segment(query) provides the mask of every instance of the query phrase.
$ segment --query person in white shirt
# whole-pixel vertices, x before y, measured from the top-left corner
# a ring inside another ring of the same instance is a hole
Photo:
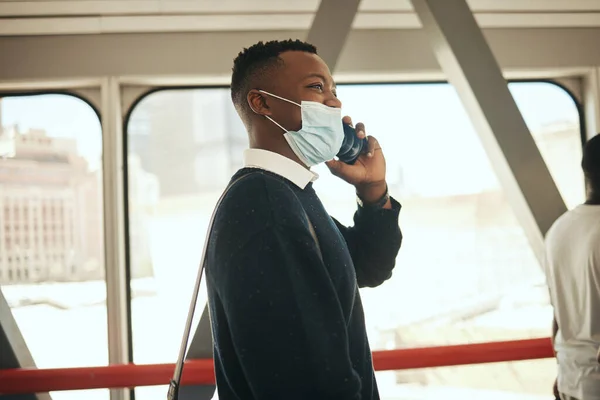
[[[545,271],[554,313],[552,341],[558,364],[558,374],[554,390],[556,396],[563,400],[600,400],[600,231],[600,134],[586,142],[583,153],[582,165],[586,184],[586,201],[558,218],[546,235],[545,256]]]

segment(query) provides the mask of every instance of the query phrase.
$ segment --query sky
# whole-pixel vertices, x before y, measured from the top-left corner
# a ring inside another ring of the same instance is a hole
[[[44,129],[49,136],[56,137],[67,137],[76,139],[80,154],[90,162],[97,163],[101,156],[102,140],[100,122],[97,115],[90,105],[78,98],[62,94],[46,94],[42,95],[6,97],[0,103],[2,115],[2,125],[7,126],[17,124],[21,133],[30,129]]]
[[[494,187],[498,184],[488,158],[454,88],[450,84],[393,84],[339,85],[338,95],[342,101],[344,115],[351,115],[355,123],[359,121],[365,122],[367,133],[378,138],[384,150],[388,164],[388,175],[393,181],[401,175],[423,195],[436,195],[427,191],[462,193],[471,192],[473,188]],[[4,125],[18,124],[22,131],[32,128],[45,129],[50,136],[71,137],[77,140],[79,152],[93,165],[101,158],[101,126],[96,113],[88,104],[77,98],[60,94],[30,96],[7,97],[2,100],[2,117]],[[577,109],[571,97],[561,88],[553,84],[540,82],[536,83],[511,83],[509,87],[531,131],[538,131],[545,125],[560,121],[570,121],[576,124],[579,120]],[[161,96],[161,91],[149,96]],[[144,107],[144,100],[137,106]],[[459,180],[455,177],[469,177]],[[220,100],[224,96],[214,96]],[[181,129],[190,129],[187,125]]]

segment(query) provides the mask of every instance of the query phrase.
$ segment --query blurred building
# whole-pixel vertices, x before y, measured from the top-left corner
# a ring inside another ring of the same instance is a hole
[[[146,277],[154,275],[154,271],[151,257],[149,232],[150,216],[154,214],[159,200],[159,182],[156,176],[145,171],[142,167],[140,159],[135,155],[130,154],[128,157],[128,205],[129,227],[129,245],[131,250],[130,257],[132,278]]]
[[[128,147],[129,153],[138,155],[143,168],[159,178],[162,197],[169,198],[196,194],[208,191],[221,190],[234,172],[242,166],[243,150],[248,147],[248,139],[246,131],[233,106],[228,92],[221,89],[205,89],[182,91],[163,91],[149,94],[133,112],[127,126]]]
[[[584,201],[585,194],[584,177],[581,168],[582,147],[581,140],[578,139],[580,130],[579,125],[570,121],[557,121],[553,123],[543,126],[538,130],[532,131],[532,134],[545,160],[560,159],[566,160],[562,163],[546,163],[557,185],[560,189],[564,200],[570,208]]]
[[[0,158],[0,284],[97,279],[104,278],[104,255],[102,181],[102,170],[90,171],[87,161],[77,153],[77,140],[69,138],[51,138],[42,130],[19,131],[17,127],[6,127],[0,131],[0,141],[2,148],[12,150]],[[155,178],[134,167],[133,174],[135,184],[133,211],[130,230],[135,233],[131,248],[148,254],[147,236],[139,233],[146,231],[138,226],[143,225],[149,210],[148,205],[157,199],[158,185]],[[151,267],[133,265],[132,270],[133,276],[151,273]]]

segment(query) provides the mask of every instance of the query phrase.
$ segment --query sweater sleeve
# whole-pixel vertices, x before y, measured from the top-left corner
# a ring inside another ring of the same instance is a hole
[[[402,234],[398,222],[401,205],[391,197],[392,209],[378,209],[372,210],[359,207],[354,216],[354,226],[346,227],[334,219],[335,223],[346,241],[354,263],[359,287],[374,287],[378,286],[391,277],[402,241]]]
[[[360,400],[361,381],[350,360],[346,324],[333,284],[321,260],[314,242],[307,229],[284,227],[274,224],[253,235],[251,239],[239,247],[226,263],[211,271],[211,279],[223,307],[232,341],[241,366],[256,400],[277,399]]]

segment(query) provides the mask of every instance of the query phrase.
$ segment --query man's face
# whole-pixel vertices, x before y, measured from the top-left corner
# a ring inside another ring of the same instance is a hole
[[[271,88],[265,90],[299,104],[303,101],[311,101],[321,103],[331,107],[341,107],[341,102],[337,99],[335,84],[328,67],[320,57],[314,54],[297,51],[291,51],[280,54],[280,58],[284,61],[284,66],[276,70]],[[278,99],[265,95],[269,107],[272,113],[272,118],[288,130],[298,130],[302,127],[300,107]]]

